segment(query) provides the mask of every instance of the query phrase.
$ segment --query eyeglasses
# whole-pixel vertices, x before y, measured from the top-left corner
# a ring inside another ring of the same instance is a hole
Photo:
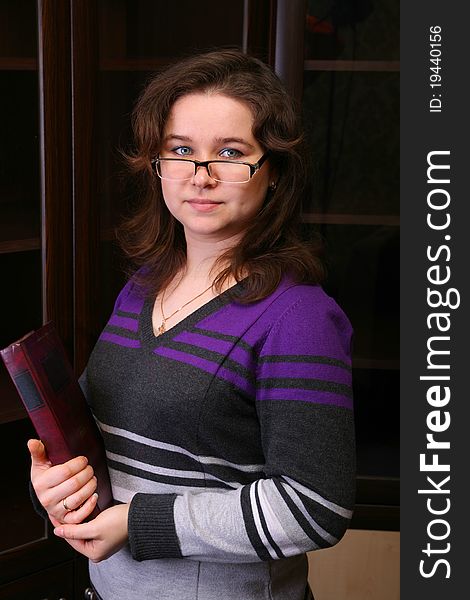
[[[216,181],[224,183],[245,183],[249,181],[261,167],[267,158],[268,153],[266,153],[254,164],[246,162],[218,160],[201,161],[186,159],[156,157],[151,162],[158,176],[162,179],[178,181],[188,180],[195,176],[199,167],[205,167],[210,177]]]

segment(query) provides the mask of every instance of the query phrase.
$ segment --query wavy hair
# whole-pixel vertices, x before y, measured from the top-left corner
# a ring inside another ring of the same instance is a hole
[[[151,295],[165,287],[184,266],[186,259],[186,243],[182,225],[171,214],[164,203],[160,181],[152,169],[151,160],[160,152],[166,123],[175,102],[185,95],[202,92],[218,93],[245,103],[253,114],[253,134],[264,150],[269,152],[269,160],[278,177],[276,190],[268,190],[261,210],[246,229],[236,246],[224,253],[214,266],[218,273],[214,281],[214,289],[220,291],[230,276],[243,281],[243,296],[236,301],[251,302],[267,297],[278,285],[285,273],[298,282],[320,283],[324,275],[318,247],[302,240],[300,230],[301,209],[308,182],[302,130],[294,103],[279,79],[266,64],[237,50],[218,50],[185,58],[166,68],[151,79],[138,99],[132,115],[135,150],[125,158],[137,181],[142,197],[138,210],[119,227],[117,234],[122,248],[135,267],[146,266],[137,273],[139,281]]]

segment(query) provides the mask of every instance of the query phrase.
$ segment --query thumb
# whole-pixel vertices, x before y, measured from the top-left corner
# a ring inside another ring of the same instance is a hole
[[[53,464],[48,460],[47,453],[44,444],[40,440],[34,439],[30,439],[27,444],[29,451],[31,455],[32,463],[32,467],[49,467]]]

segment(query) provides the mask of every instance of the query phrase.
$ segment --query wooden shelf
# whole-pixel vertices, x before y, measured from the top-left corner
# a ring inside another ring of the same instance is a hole
[[[359,357],[353,357],[353,369],[364,369],[387,370],[400,370],[400,361],[392,359],[374,359]]]
[[[377,225],[394,226],[398,227],[400,224],[400,217],[397,215],[389,215],[385,214],[381,215],[369,214],[352,214],[330,213],[303,213],[302,218],[303,222],[307,223],[320,224],[353,225]]]
[[[400,489],[400,478],[397,476],[372,476],[357,474],[357,499],[358,503],[365,504],[394,505],[399,505],[400,501],[399,493]]]
[[[27,239],[14,240],[4,241],[0,242],[0,254],[6,254],[40,249],[41,245],[39,238],[29,238]]]
[[[0,71],[9,70],[13,71],[24,70],[29,71],[33,71],[37,70],[38,66],[38,62],[36,58],[28,57],[0,57]]]
[[[17,198],[10,198],[8,202],[2,203],[0,226],[0,254],[12,253],[40,249],[40,243],[41,219],[39,207],[34,205],[29,197],[20,194]]]
[[[383,61],[339,60],[304,60],[304,71],[343,71],[348,72],[352,71],[375,72],[400,72],[400,61]]]

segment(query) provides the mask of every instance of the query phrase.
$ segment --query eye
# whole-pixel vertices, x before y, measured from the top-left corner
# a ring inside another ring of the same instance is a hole
[[[179,156],[189,156],[191,153],[191,148],[187,146],[180,146],[173,148],[171,151]]]
[[[222,158],[237,159],[241,158],[244,154],[242,152],[236,149],[232,148],[226,148],[219,153]]]

